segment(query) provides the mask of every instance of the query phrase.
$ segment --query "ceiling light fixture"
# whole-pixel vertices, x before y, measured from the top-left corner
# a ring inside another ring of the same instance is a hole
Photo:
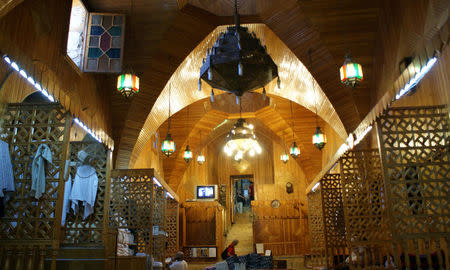
[[[312,137],[312,142],[315,147],[320,150],[324,147],[327,141],[326,139],[326,135],[322,132],[318,123],[318,119],[317,100],[318,96],[317,95],[315,87],[315,80],[312,76],[312,83],[313,89],[315,96],[314,100],[315,102],[315,114],[316,126],[316,130]],[[311,58],[312,52],[310,48],[308,52],[309,54],[309,58],[311,71],[312,73],[312,56]]]
[[[202,80],[206,81],[212,88],[221,90],[235,94],[238,98],[246,92],[262,88],[264,93],[266,93],[265,86],[274,79],[277,78],[278,87],[280,87],[280,80],[277,67],[268,53],[266,48],[256,36],[254,32],[250,33],[246,27],[241,27],[238,11],[237,0],[235,0],[235,25],[228,27],[225,33],[221,32],[218,37],[212,48],[208,49],[206,57],[203,59],[198,84],[199,92],[201,89]],[[211,101],[215,92],[211,91]]]
[[[127,73],[125,73],[118,76],[117,81],[117,91],[118,91],[127,98],[128,98],[139,92],[139,77],[134,74],[131,72]]]
[[[291,156],[295,159],[296,158],[300,155],[300,149],[297,145],[295,141],[294,123],[293,112],[292,105],[292,101],[290,101],[290,108],[292,124],[292,134],[293,142],[291,147],[289,151]]]
[[[286,148],[285,141],[284,132],[283,135],[283,152],[280,157],[281,161],[286,164],[289,160],[289,156],[286,152]]]
[[[344,29],[344,41],[348,51],[346,55],[345,56],[345,60],[339,71],[340,75],[340,81],[345,85],[352,88],[356,87],[363,79],[363,73],[362,66],[358,63],[353,61],[352,58],[350,51],[346,34],[348,29]],[[342,2],[343,6],[342,8],[344,9],[344,2]],[[344,20],[343,25],[345,25],[345,21]]]
[[[188,135],[187,136],[187,144],[184,152],[183,157],[186,163],[189,163],[191,160],[193,156],[193,154],[191,150],[190,151],[189,142],[189,105],[187,108],[187,116],[186,127],[186,131]]]
[[[197,162],[200,166],[201,165],[206,161],[206,159],[201,150],[202,148],[202,140],[201,129],[200,131],[200,153],[197,157]]]
[[[161,151],[168,157],[170,157],[175,151],[175,143],[173,139],[172,140],[170,132],[171,116],[171,108],[170,104],[171,92],[171,85],[169,85],[169,109],[168,128],[166,137],[162,143]]]
[[[240,110],[240,117],[234,125],[230,131],[226,138],[226,143],[224,147],[224,151],[229,157],[233,156],[235,161],[240,162],[243,158],[246,153],[251,157],[261,153],[262,149],[256,138],[256,136],[254,133],[254,127],[252,124],[248,124],[242,117],[242,107],[241,102],[239,102]]]

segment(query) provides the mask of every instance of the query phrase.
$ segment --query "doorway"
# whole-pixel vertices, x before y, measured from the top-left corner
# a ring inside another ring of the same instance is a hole
[[[255,192],[253,175],[231,175],[230,178],[231,193],[230,195],[232,203],[231,206],[231,219],[233,223],[235,222],[236,214],[246,214],[251,213],[251,203],[255,198]]]

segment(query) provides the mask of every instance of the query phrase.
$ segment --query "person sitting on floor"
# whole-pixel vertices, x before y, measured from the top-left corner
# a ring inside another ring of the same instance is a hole
[[[240,242],[237,240],[233,240],[231,244],[222,252],[221,256],[223,260],[225,260],[229,257],[234,256],[236,256],[235,250],[235,246]]]

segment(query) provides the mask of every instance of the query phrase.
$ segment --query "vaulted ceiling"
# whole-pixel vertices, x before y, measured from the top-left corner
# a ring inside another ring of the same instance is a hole
[[[241,23],[263,23],[285,44],[292,54],[306,66],[317,82],[324,94],[323,98],[330,102],[346,132],[352,131],[369,109],[372,66],[379,14],[379,0],[371,1],[345,0],[340,1],[328,0],[281,0],[277,1],[263,0],[240,0]],[[218,26],[232,23],[232,0],[201,1],[197,0],[85,0],[90,11],[127,13],[127,22],[124,60],[124,65],[132,68],[141,76],[141,91],[137,97],[127,100],[119,95],[112,95],[111,100],[111,108],[115,145],[116,167],[128,167],[137,153],[133,152],[146,122],[154,104],[173,74],[189,54]],[[349,49],[352,53],[355,59],[363,65],[365,77],[362,85],[353,91],[339,84],[338,69],[344,60],[344,55]],[[307,51],[312,48],[312,68],[310,68]],[[114,85],[114,76],[109,77],[110,87]],[[185,93],[187,99],[191,93]]]
[[[239,106],[234,103],[234,97],[230,94],[222,94],[215,97],[214,103],[207,99],[200,100],[179,111],[171,117],[171,125],[170,132],[175,142],[177,151],[169,158],[163,158],[164,178],[175,190],[188,166],[183,159],[183,151],[188,143],[196,158],[200,151],[206,154],[205,146],[210,145],[217,152],[222,151],[226,136],[236,121],[240,117]],[[321,168],[321,158],[320,151],[311,144],[311,137],[315,130],[316,126],[315,114],[304,107],[283,98],[271,96],[264,101],[262,95],[258,93],[246,93],[242,99],[242,116],[248,122],[253,124],[257,137],[283,145],[288,149],[294,140],[301,149],[301,155],[296,159],[289,162],[297,162],[306,175],[307,181],[311,181]],[[168,120],[159,127],[159,137],[163,140],[168,128]],[[326,122],[320,119],[318,124],[325,128]],[[292,117],[291,114],[291,103],[292,105]]]

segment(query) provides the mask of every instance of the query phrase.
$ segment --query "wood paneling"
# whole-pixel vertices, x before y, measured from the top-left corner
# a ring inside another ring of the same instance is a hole
[[[310,250],[308,235],[308,223],[305,209],[298,200],[292,200],[288,201],[280,201],[280,207],[275,209],[271,207],[271,201],[256,201],[252,202],[252,211],[254,215],[253,229],[254,243],[264,243],[264,250],[272,250],[273,256],[307,254]]]
[[[18,5],[24,1],[22,0],[1,0],[0,3],[0,18],[2,17]]]

